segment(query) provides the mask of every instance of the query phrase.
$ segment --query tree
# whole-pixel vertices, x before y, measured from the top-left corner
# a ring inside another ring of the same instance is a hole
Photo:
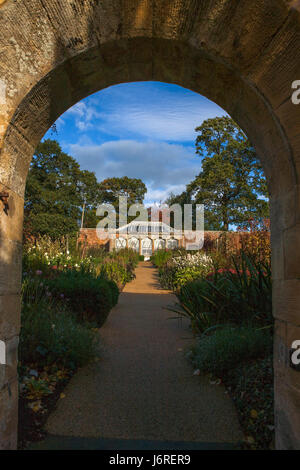
[[[196,152],[202,159],[202,169],[199,175],[188,185],[186,190],[179,198],[193,201],[199,204],[204,204],[205,210],[205,229],[220,230],[228,230],[230,225],[242,225],[250,219],[259,219],[268,217],[269,212],[267,187],[261,164],[255,151],[245,134],[230,117],[224,116],[206,120],[196,130],[199,134],[196,140]]]
[[[119,197],[123,196],[127,197],[128,204],[129,206],[136,203],[142,203],[144,199],[147,189],[145,185],[141,179],[130,178],[126,176],[119,178],[115,177],[106,179],[100,183],[100,189],[102,196],[104,202],[113,204],[117,210],[119,202]]]
[[[117,217],[117,225],[119,225],[119,221],[118,217],[119,211],[119,196],[127,197],[127,203],[129,208],[132,204],[136,204],[138,203],[142,204],[147,190],[146,186],[141,179],[130,178],[126,176],[119,178],[115,177],[106,179],[100,183],[100,189],[103,202],[112,204],[115,209]],[[135,217],[128,216],[128,223],[136,218]]]
[[[195,215],[196,217],[194,202],[191,193],[186,190],[180,194],[178,195],[173,194],[175,193],[170,193],[169,197],[165,200],[165,204],[170,207],[177,204],[182,207],[182,227],[184,227],[184,205],[187,204],[192,205],[192,210],[193,210],[192,214],[193,218],[193,229],[195,229]],[[174,214],[172,211],[170,214],[170,226],[174,228]]]
[[[85,225],[87,227],[94,227],[97,225],[96,206],[102,202],[102,195],[99,184],[94,173],[86,170],[82,170],[78,176],[78,187],[79,197],[81,201],[82,206],[81,211],[81,221],[80,225],[82,229]]]
[[[99,184],[94,173],[87,171],[82,171],[75,159],[63,152],[58,142],[54,140],[48,139],[38,145],[31,164],[28,176],[25,194],[25,223],[33,235],[46,234],[53,238],[57,238],[64,235],[78,230],[80,218],[84,204],[90,211],[100,200]]]

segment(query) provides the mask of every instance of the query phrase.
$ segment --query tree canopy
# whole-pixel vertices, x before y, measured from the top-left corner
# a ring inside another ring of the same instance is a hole
[[[84,201],[90,208],[99,202],[100,195],[99,184],[94,173],[85,170],[81,170],[79,165],[74,158],[63,152],[58,142],[54,140],[48,139],[38,144],[30,166],[25,193],[25,225],[32,234],[47,234],[55,238],[77,230]]]
[[[57,238],[70,233],[78,231],[81,217],[84,221],[84,227],[95,227],[100,219],[96,215],[97,205],[103,203],[112,203],[118,210],[118,196],[128,196],[128,204],[142,202],[147,189],[144,183],[139,179],[133,179],[126,176],[122,178],[109,178],[99,183],[94,172],[82,170],[74,158],[64,152],[56,140],[48,139],[38,144],[30,166],[25,193],[25,230],[32,235],[47,234],[53,238]],[[84,211],[84,219],[82,216]]]
[[[104,202],[110,203],[117,207],[119,203],[119,197],[123,196],[127,197],[128,205],[131,205],[137,203],[143,203],[144,197],[147,191],[147,189],[145,185],[141,179],[130,178],[126,176],[118,178],[116,177],[106,179],[100,183],[100,188],[103,198]]]
[[[269,211],[267,185],[261,164],[255,150],[244,133],[230,117],[224,116],[205,120],[201,125],[195,129],[198,134],[196,141],[196,152],[202,159],[202,168],[198,176],[188,185],[183,193],[177,196],[172,195],[168,202],[181,204],[194,202],[200,204],[204,204],[205,210],[205,228],[213,230],[228,230],[229,226],[241,226],[251,219],[260,219],[268,217]]]

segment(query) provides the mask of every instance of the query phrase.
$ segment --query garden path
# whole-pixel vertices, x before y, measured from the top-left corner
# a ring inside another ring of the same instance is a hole
[[[169,319],[174,315],[163,308],[176,300],[173,294],[160,288],[156,269],[148,262],[143,262],[136,268],[136,279],[127,285],[120,296],[119,303],[110,314],[106,323],[100,331],[102,348],[101,359],[79,370],[65,389],[65,398],[59,400],[57,408],[47,421],[46,428],[50,435],[59,437],[49,437],[40,448],[58,448],[64,446],[68,448],[102,448],[115,449],[155,448],[159,449],[222,448],[232,447],[243,438],[239,426],[234,406],[223,386],[211,384],[208,378],[193,375],[193,368],[184,356],[184,349],[193,342],[188,320]]]

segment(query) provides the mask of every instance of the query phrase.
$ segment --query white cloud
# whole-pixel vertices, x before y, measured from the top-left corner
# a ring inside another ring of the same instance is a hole
[[[150,138],[154,140],[180,142],[186,142],[195,140],[196,136],[195,129],[205,119],[216,116],[216,110],[197,110],[186,107],[179,108],[163,107],[159,109],[152,106],[144,109],[140,109],[132,107],[126,110],[121,109],[106,115],[104,122],[99,125],[99,130],[103,132],[109,132],[110,134],[117,135],[124,132],[130,132],[142,137]]]
[[[195,128],[201,124],[205,119],[225,114],[223,110],[214,103],[198,94],[174,85],[152,82],[140,83],[123,84],[110,87],[76,104],[66,114],[74,117],[76,127],[81,131],[96,131],[122,139],[130,137],[164,141],[183,142],[194,141],[196,137]]]
[[[75,124],[77,128],[81,131],[85,131],[93,128],[96,121],[101,118],[101,115],[94,106],[89,105],[87,102],[81,101],[76,104],[65,113],[65,116],[73,116],[75,120]]]
[[[163,142],[142,142],[125,140],[104,142],[102,145],[70,145],[70,152],[78,161],[83,169],[87,169],[95,172],[99,181],[109,177],[119,177],[126,176],[134,178],[140,178],[144,181],[148,188],[148,192],[146,196],[147,201],[156,201],[165,200],[171,191],[174,193],[179,193],[184,190],[186,184],[190,182],[200,171],[200,159],[197,158],[193,147],[188,147],[177,144],[170,144]]]
[[[151,205],[156,202],[163,202],[168,198],[171,193],[175,194],[179,194],[185,190],[185,184],[173,185],[168,185],[168,184],[162,189],[154,189],[151,185],[146,188],[148,189],[144,202],[146,206],[147,206]]]
[[[179,194],[185,187],[200,171],[201,160],[195,155],[194,143],[196,138],[195,127],[200,125],[206,119],[226,114],[214,103],[200,95],[175,85],[156,82],[138,82],[136,83],[127,83],[109,87],[89,97],[73,106],[57,121],[59,132],[58,138],[65,149],[78,160],[82,168],[95,172],[99,181],[112,176],[121,177],[125,175],[143,180],[149,189],[145,200],[151,202],[165,200],[171,192]]]

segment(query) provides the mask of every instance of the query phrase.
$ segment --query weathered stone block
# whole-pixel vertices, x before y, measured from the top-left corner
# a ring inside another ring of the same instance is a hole
[[[0,450],[13,450],[17,448],[17,439],[18,417],[18,382],[19,381],[15,380],[0,391]]]
[[[292,345],[295,340],[300,340],[300,327],[296,327],[291,324],[283,322],[277,320],[275,324],[274,353],[274,370],[275,376],[283,382],[287,386],[300,390],[300,372],[291,367],[290,356],[290,352]]]
[[[20,242],[22,241],[23,225],[23,215],[24,199],[14,192],[0,185],[0,191],[7,191],[9,195],[8,201],[8,205],[7,214],[4,210],[4,206],[0,200],[0,238],[6,238],[9,240]]]
[[[10,383],[16,380],[17,375],[18,353],[18,349],[19,339],[17,336],[5,341],[6,353],[6,364],[0,364],[0,391],[4,388]]]
[[[0,295],[0,339],[4,340],[12,337],[19,334],[20,325],[21,309],[21,299],[19,294],[12,295],[8,294],[6,295]]]
[[[287,229],[284,233],[284,248],[285,270],[285,279],[300,279],[300,227],[300,223],[299,223],[293,227]]]
[[[272,276],[273,280],[283,280],[285,276],[285,264],[284,249],[283,232],[279,230],[278,231],[276,226],[274,230],[273,231],[271,227],[271,246],[272,268]],[[276,223],[272,224],[276,225]]]
[[[300,401],[300,391],[292,387],[288,387],[283,380],[275,377],[275,417],[276,439],[276,450],[300,450],[300,421],[299,417]]]
[[[21,287],[21,276],[22,254],[22,246],[20,243],[8,240],[8,239],[0,237],[0,295],[9,294],[16,294],[20,293]]]
[[[300,279],[286,280],[277,280],[275,279],[273,283],[273,313],[275,318],[284,321],[288,322],[297,326],[300,326]]]

